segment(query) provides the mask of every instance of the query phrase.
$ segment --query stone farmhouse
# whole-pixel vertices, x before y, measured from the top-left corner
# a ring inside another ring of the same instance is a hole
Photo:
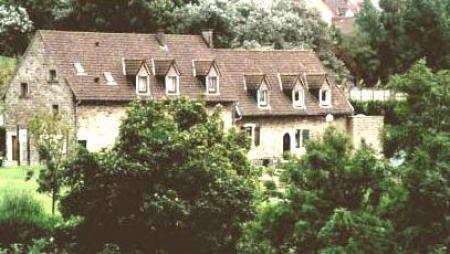
[[[304,153],[306,141],[323,133],[327,126],[332,125],[350,135],[356,147],[363,141],[370,144],[376,149],[380,149],[379,132],[383,124],[383,117],[354,116],[354,109],[342,92],[327,75],[323,66],[313,51],[305,50],[264,50],[218,49],[213,46],[213,32],[208,30],[196,35],[165,34],[161,32],[156,34],[108,33],[48,31],[37,31],[19,64],[5,96],[6,164],[31,164],[39,162],[39,156],[27,131],[27,120],[40,106],[59,114],[65,114],[72,119],[77,142],[92,152],[112,146],[118,134],[121,121],[126,114],[126,105],[135,99],[153,100],[182,97],[198,100],[205,100],[210,110],[220,104],[223,108],[223,120],[225,128],[237,128],[247,132],[252,137],[252,148],[248,156],[258,164],[267,165],[280,160],[287,151],[296,154]]]

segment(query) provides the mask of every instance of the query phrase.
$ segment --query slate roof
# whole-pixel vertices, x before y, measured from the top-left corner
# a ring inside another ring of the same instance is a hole
[[[324,83],[326,79],[326,73],[319,73],[315,74],[315,73],[313,74],[306,74],[306,82],[308,86],[309,89],[320,89]]]
[[[293,108],[291,99],[281,89],[279,85],[279,75],[285,73],[296,74],[307,73],[324,73],[325,69],[313,51],[305,50],[265,50],[219,49],[209,48],[200,35],[183,35],[165,34],[166,47],[161,47],[154,34],[78,32],[48,31],[42,30],[37,32],[44,42],[46,55],[57,65],[61,76],[65,78],[70,86],[76,99],[82,101],[121,101],[126,102],[136,99],[135,87],[132,80],[125,75],[137,72],[139,61],[145,62],[150,70],[154,70],[156,75],[164,75],[171,63],[175,63],[180,75],[180,96],[184,96],[194,99],[202,98],[210,102],[232,102],[238,106],[243,116],[304,115],[318,115],[330,113],[337,114],[353,114],[353,109],[340,89],[332,83],[332,108],[320,108],[316,98],[307,92],[305,99],[306,105],[304,109]],[[270,99],[270,109],[261,109],[257,107],[256,97],[244,89],[244,78],[252,74],[263,74],[267,82],[272,88],[269,93]],[[205,95],[205,87],[200,78],[193,75],[193,66],[198,69],[199,73],[203,73],[208,64],[194,61],[200,59],[205,59],[209,62],[214,60],[221,74],[220,81],[220,95]],[[166,97],[164,85],[160,78],[150,75],[150,89],[151,97],[155,99]],[[77,76],[73,65],[74,61],[82,64],[87,75]],[[107,85],[103,75],[104,72],[110,72],[118,85]],[[94,82],[95,77],[100,79],[99,83]]]
[[[208,75],[209,71],[214,67],[214,68],[219,69],[216,60],[193,60],[193,67],[195,71],[195,75],[198,76],[204,76]],[[220,70],[218,70],[219,72],[219,76],[220,74]]]
[[[141,67],[145,62],[145,60],[143,59],[124,59],[124,67],[125,75],[136,75]]]
[[[299,84],[304,84],[303,80],[302,79],[303,74],[280,74],[280,78],[281,86],[283,91],[292,91],[294,88],[297,82],[302,82]]]

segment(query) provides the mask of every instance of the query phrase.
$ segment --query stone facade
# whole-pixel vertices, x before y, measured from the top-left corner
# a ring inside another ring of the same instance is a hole
[[[320,137],[328,126],[333,126],[337,129],[343,132],[347,132],[347,117],[337,117],[331,121],[327,120],[325,116],[303,116],[301,117],[287,117],[253,118],[255,119],[247,118],[239,122],[240,127],[260,127],[260,144],[256,146],[253,142],[251,151],[249,153],[249,158],[253,160],[273,159],[282,158],[284,150],[286,150],[295,155],[302,155],[305,151],[304,143],[302,137],[302,133],[299,133],[299,141],[296,140],[297,130],[309,130],[309,138]]]
[[[46,57],[44,44],[39,36],[35,36],[20,63],[6,93],[5,98],[4,124],[6,131],[6,164],[26,164],[38,161],[38,155],[36,149],[29,141],[27,126],[27,122],[32,114],[42,109],[54,110],[53,107],[57,107],[60,113],[65,114],[73,120],[74,112],[74,103],[72,91],[63,78],[58,75],[58,67],[55,65]],[[22,96],[22,84],[26,84],[28,92],[25,97]],[[51,82],[50,77],[50,70],[55,70],[56,76]],[[13,147],[17,147],[18,154],[14,155]],[[15,139],[16,145],[13,144]]]

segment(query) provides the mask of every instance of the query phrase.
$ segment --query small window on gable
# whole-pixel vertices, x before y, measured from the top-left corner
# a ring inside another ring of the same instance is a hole
[[[292,98],[294,107],[303,107],[305,105],[304,102],[304,93],[303,89],[299,88],[292,90]]]
[[[55,104],[53,105],[52,106],[52,112],[54,115],[58,115],[59,113],[59,105]]]
[[[179,92],[179,77],[177,76],[166,76],[165,80],[166,86],[166,94],[172,94],[172,95],[180,93]]]
[[[331,106],[331,90],[327,88],[321,88],[319,92],[319,96],[320,106],[328,107]]]
[[[149,91],[149,80],[148,76],[137,76],[137,92],[140,94],[147,94]]]
[[[104,72],[104,76],[106,80],[108,85],[117,85],[116,81],[115,81],[113,76],[112,76],[111,72]]]
[[[28,83],[21,83],[20,86],[20,96],[18,97],[23,98],[27,98],[29,95],[29,90]]]
[[[208,76],[207,79],[207,90],[208,94],[218,94],[219,92],[219,77],[217,76]]]
[[[74,66],[76,73],[76,75],[87,75],[87,72],[86,74],[84,67],[80,64],[82,63],[76,62],[75,61]]]
[[[269,104],[269,94],[267,89],[262,89],[258,90],[258,106],[261,107],[267,107]]]
[[[50,70],[49,71],[49,82],[53,82],[57,81],[57,75],[56,70],[52,69]]]

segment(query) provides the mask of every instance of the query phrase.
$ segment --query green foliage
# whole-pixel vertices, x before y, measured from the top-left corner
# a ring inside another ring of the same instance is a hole
[[[46,167],[40,171],[38,182],[39,184],[38,192],[51,193],[52,197],[52,215],[55,215],[55,207],[56,201],[59,197],[58,195],[61,186],[60,181],[62,176],[61,165],[64,159],[70,150],[73,143],[73,130],[71,120],[65,115],[48,111],[43,108],[36,111],[36,113],[29,119],[28,126],[31,138],[37,148],[38,148],[40,159],[44,160]]]
[[[387,170],[386,165],[373,155],[375,153],[369,148],[365,147],[353,153],[346,137],[333,129],[328,129],[322,139],[310,142],[307,146],[307,152],[303,157],[294,159],[286,163],[284,181],[288,185],[281,201],[263,207],[255,220],[246,226],[246,232],[241,245],[243,253],[315,253],[319,252],[328,253],[335,253],[338,249],[342,253],[383,253],[393,251],[393,245],[390,239],[392,229],[389,223],[376,214],[385,188],[391,184],[386,178]]]
[[[450,246],[450,222],[449,218],[450,194],[450,126],[449,118],[450,111],[450,71],[442,71],[434,73],[426,66],[424,61],[420,61],[409,70],[406,74],[394,77],[389,84],[391,88],[407,94],[406,104],[398,104],[395,108],[400,123],[387,129],[386,141],[389,146],[388,155],[397,155],[403,162],[398,169],[398,174],[401,181],[401,187],[407,196],[391,200],[392,209],[388,213],[398,232],[398,237],[406,253],[423,252],[436,252],[444,246]]]
[[[365,102],[359,101],[350,101],[355,110],[355,114],[362,114],[370,116],[379,115],[384,116],[384,120],[385,124],[392,125],[398,125],[400,122],[396,114],[395,109],[397,105],[404,103],[403,101],[369,101]]]
[[[14,58],[9,58],[0,56],[0,95],[2,95],[3,96],[6,90],[9,81],[12,76],[14,69],[15,69],[16,61]]]
[[[18,243],[25,244],[31,243],[33,238],[39,238],[48,235],[51,228],[51,220],[45,213],[42,205],[29,194],[24,192],[10,192],[4,194],[0,200],[0,247],[8,247],[9,245]]]
[[[204,103],[181,100],[158,102],[153,101],[137,102],[132,105],[121,127],[118,141],[113,149],[95,154],[90,153],[82,149],[66,164],[66,184],[68,188],[68,194],[61,202],[63,216],[81,216],[83,220],[76,233],[77,239],[84,251],[92,252],[101,249],[105,243],[117,244],[123,252],[166,253],[236,253],[236,243],[241,235],[241,223],[251,219],[253,214],[254,172],[246,157],[248,145],[241,147],[242,140],[246,141],[245,134],[233,132],[224,133],[219,111],[208,116]]]
[[[23,52],[28,43],[27,38],[29,34],[33,27],[32,22],[29,18],[27,11],[19,5],[12,5],[0,2],[0,53],[7,55],[13,55],[18,52]]]
[[[405,72],[417,61],[422,58],[426,59],[428,64],[433,70],[446,69],[450,68],[450,2],[446,0],[437,0],[433,1],[425,0],[380,1],[381,12],[372,6],[369,0],[365,0],[364,9],[357,15],[358,32],[348,38],[344,38],[340,48],[340,54],[352,73],[357,79],[362,79],[368,85],[374,85],[380,80],[385,84],[392,75]]]

